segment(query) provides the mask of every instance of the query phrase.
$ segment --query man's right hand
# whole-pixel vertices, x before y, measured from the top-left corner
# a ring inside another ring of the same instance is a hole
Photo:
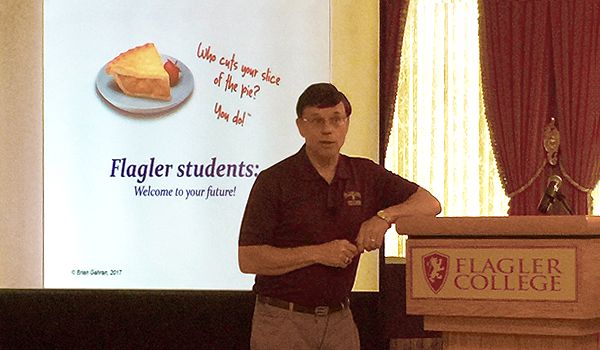
[[[334,267],[344,268],[348,266],[359,253],[357,246],[351,243],[347,240],[335,240],[316,246],[317,262],[323,265]]]
[[[332,267],[344,268],[348,266],[359,253],[357,247],[353,244],[346,240],[336,240],[318,245],[303,246],[291,248],[280,248],[268,245],[260,245],[238,246],[238,257],[240,270],[244,273],[267,275],[281,275],[314,264],[320,264]]]

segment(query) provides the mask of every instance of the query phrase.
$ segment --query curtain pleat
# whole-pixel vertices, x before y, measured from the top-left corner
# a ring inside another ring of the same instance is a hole
[[[379,77],[380,81],[379,90],[380,142],[379,152],[380,164],[384,163],[390,132],[392,125],[398,85],[398,77],[404,29],[408,10],[409,0],[380,0],[380,70]]]
[[[600,2],[587,0],[564,0],[551,5],[552,38],[557,109],[557,117],[561,138],[559,160],[563,183],[561,191],[576,214],[591,214],[591,192],[600,179]]]

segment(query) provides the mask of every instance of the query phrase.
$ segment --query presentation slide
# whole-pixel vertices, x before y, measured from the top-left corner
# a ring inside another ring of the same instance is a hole
[[[303,142],[295,126],[295,106],[298,95],[311,83],[330,80],[330,1],[223,0],[105,0],[101,1],[47,0],[44,7],[44,288],[174,289],[247,290],[253,285],[253,276],[240,273],[237,264],[237,240],[245,203],[258,172],[299,150]]]

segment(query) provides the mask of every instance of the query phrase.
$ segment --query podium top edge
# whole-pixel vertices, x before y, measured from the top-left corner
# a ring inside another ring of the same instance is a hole
[[[410,217],[400,218],[396,223],[396,229],[399,234],[414,235],[444,236],[451,235],[523,235],[529,236],[542,235],[555,235],[560,236],[571,235],[575,236],[582,235],[600,235],[600,216],[516,216],[452,217]]]

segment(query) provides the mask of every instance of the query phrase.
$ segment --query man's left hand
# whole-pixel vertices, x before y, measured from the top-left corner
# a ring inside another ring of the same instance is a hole
[[[362,223],[356,240],[356,244],[359,252],[368,251],[379,249],[382,245],[385,233],[388,229],[388,224],[382,219],[375,216],[367,220]]]

